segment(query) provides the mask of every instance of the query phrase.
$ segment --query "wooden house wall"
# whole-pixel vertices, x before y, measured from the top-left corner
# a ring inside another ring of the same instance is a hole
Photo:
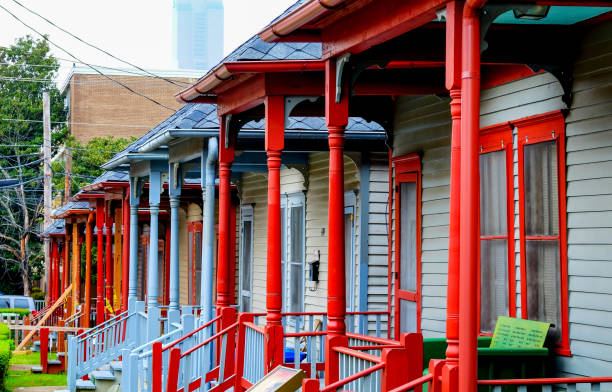
[[[566,119],[566,163],[567,185],[569,325],[571,357],[557,357],[557,368],[561,373],[588,376],[600,376],[612,374],[612,259],[612,107],[612,72],[612,22],[594,28],[586,34],[574,69],[573,100]],[[445,329],[450,163],[450,118],[448,100],[427,95],[427,97],[402,97],[397,100],[393,157],[415,152],[422,156],[422,229],[421,233],[422,293],[421,327],[425,337],[443,336]],[[561,99],[563,91],[559,82],[550,74],[543,73],[485,90],[481,93],[481,128],[487,126],[567,108]],[[520,318],[520,264],[518,180],[518,155],[515,129],[514,136],[514,172],[516,291],[517,314]],[[394,268],[393,242],[390,268]]]
[[[570,346],[572,357],[560,357],[557,362],[558,368],[565,373],[589,376],[612,375],[612,71],[612,23],[608,22],[589,31],[584,38],[574,67],[573,100],[566,121],[566,152],[569,300]]]

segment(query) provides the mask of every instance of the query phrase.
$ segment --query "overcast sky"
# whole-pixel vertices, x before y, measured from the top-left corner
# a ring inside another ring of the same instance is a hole
[[[96,45],[123,59],[145,68],[169,70],[176,68],[172,56],[172,0],[107,0],[103,1],[83,0],[19,0],[19,2],[87,41]],[[224,54],[228,53],[257,32],[275,17],[292,4],[296,0],[224,0]],[[0,4],[8,9],[25,22],[44,34],[48,34],[50,39],[84,61],[92,64],[124,68],[124,65],[84,45],[18,6],[13,0],[0,0]],[[26,34],[37,35],[18,22],[4,10],[0,8],[0,45],[4,46],[12,44],[17,38]],[[52,46],[53,53],[59,58],[70,59],[68,55]],[[73,63],[62,60],[63,74]]]

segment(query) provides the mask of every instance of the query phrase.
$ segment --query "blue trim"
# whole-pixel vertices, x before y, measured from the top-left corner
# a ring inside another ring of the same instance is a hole
[[[362,163],[360,175],[360,211],[359,260],[359,311],[368,311],[368,297],[367,290],[369,269],[368,271],[369,257],[368,241],[369,233],[369,212],[370,182],[370,155],[367,151],[362,154]],[[360,334],[367,334],[367,317],[360,318],[359,331]]]

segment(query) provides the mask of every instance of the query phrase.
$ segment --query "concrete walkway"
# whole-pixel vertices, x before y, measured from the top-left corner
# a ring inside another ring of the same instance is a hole
[[[35,387],[20,387],[15,389],[14,391],[17,392],[53,392],[57,390],[64,390],[68,387],[64,386],[39,386]]]

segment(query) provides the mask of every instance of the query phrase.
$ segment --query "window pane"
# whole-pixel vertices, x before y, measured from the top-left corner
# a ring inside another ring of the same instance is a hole
[[[303,214],[303,206],[291,206],[291,247],[290,262],[303,262],[304,221]]]
[[[482,236],[495,236],[507,234],[507,189],[506,166],[506,152],[503,150],[480,154],[480,214],[481,218],[480,223]]]
[[[550,236],[559,234],[559,223],[557,156],[556,141],[551,141],[524,146],[524,178],[525,200],[525,233],[529,236],[533,235]]]
[[[252,230],[252,222],[246,219],[243,223],[243,231],[242,252],[243,250],[242,259],[242,263],[241,267],[242,275],[242,290],[247,291],[251,291],[251,266],[252,240],[251,236]]]
[[[416,291],[417,280],[416,271],[416,245],[417,241],[416,214],[416,182],[402,182],[400,188],[401,237],[400,254],[400,290]]]
[[[346,308],[349,309],[351,308],[351,297],[353,277],[352,271],[353,257],[352,258],[354,246],[352,242],[353,230],[353,224],[352,213],[344,214],[345,246],[345,278],[346,286],[345,290]]]
[[[405,300],[400,300],[400,310],[401,314],[400,319],[400,333],[404,333],[417,332],[417,306],[416,302],[409,301]]]
[[[506,238],[496,240],[481,240],[481,322],[480,324],[481,332],[492,333],[495,327],[497,316],[509,316],[508,260],[508,256],[507,252],[508,246]]]
[[[250,304],[250,299],[248,296],[244,296],[243,295],[242,300],[241,308],[243,312],[251,312],[251,307],[250,309],[251,302]]]
[[[302,312],[302,304],[303,300],[302,293],[303,278],[302,274],[303,268],[303,264],[293,264],[292,262],[290,269],[290,307],[289,312]]]
[[[526,240],[526,247],[527,308],[527,315],[529,319],[543,321],[553,323],[558,327],[561,325],[560,321],[560,305],[559,301],[560,297],[559,244],[557,240],[538,241],[534,240]]]

